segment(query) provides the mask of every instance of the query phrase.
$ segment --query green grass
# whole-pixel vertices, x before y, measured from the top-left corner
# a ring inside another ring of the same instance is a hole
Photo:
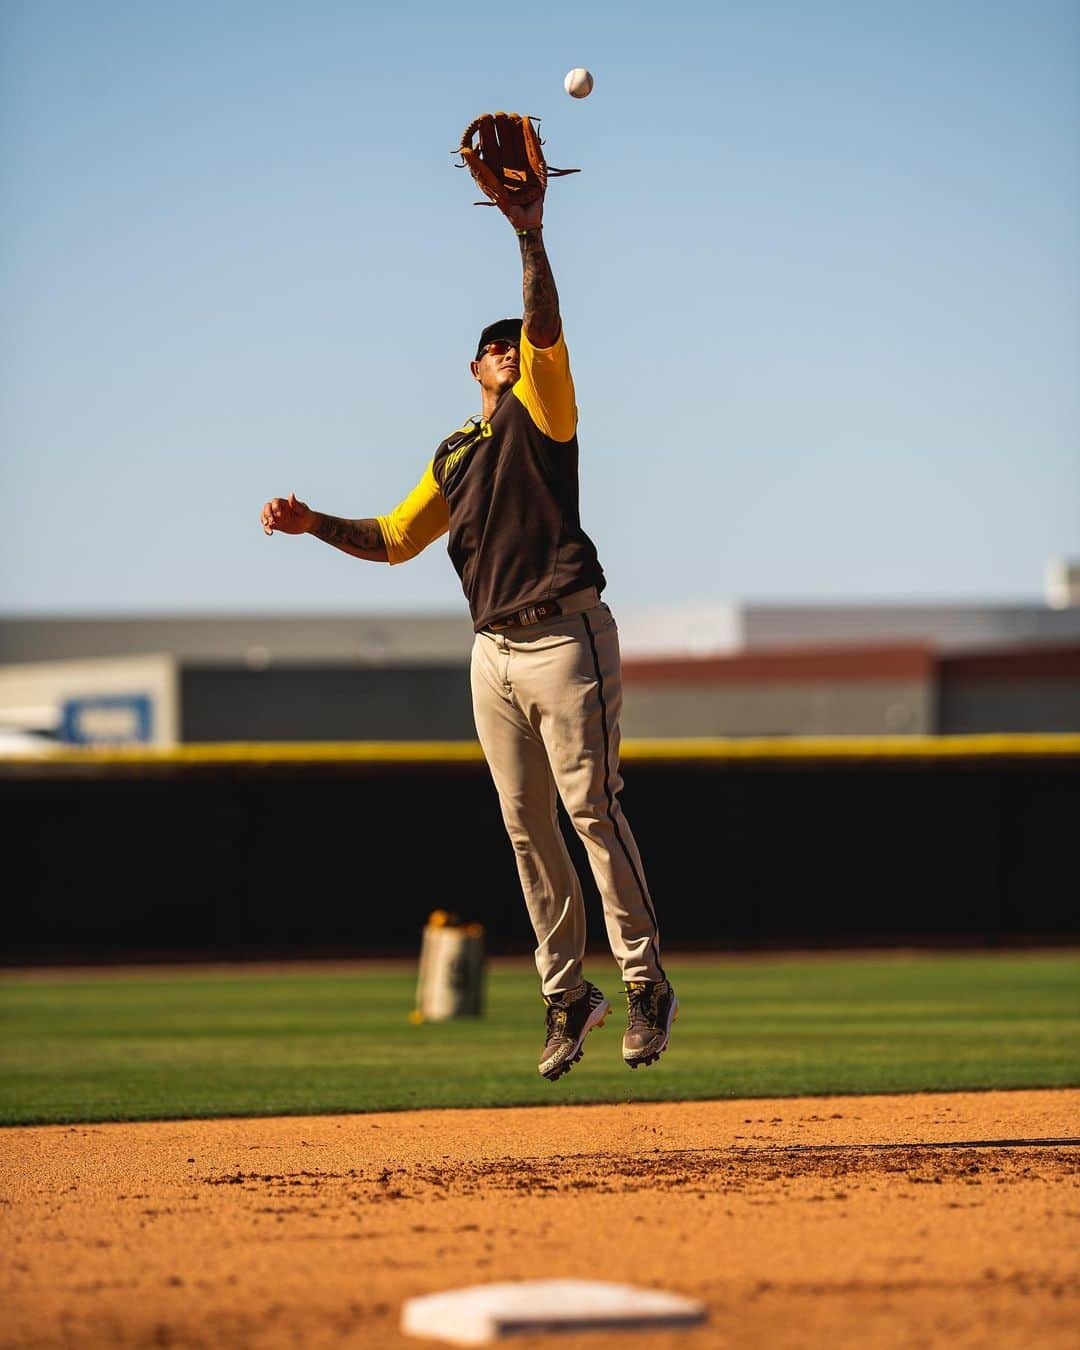
[[[551,1086],[535,1073],[544,1020],[531,967],[490,973],[485,1017],[411,1027],[416,976],[408,970],[176,972],[58,977],[10,973],[0,979],[0,1122],[7,1124],[392,1110],[422,1107],[641,1101],[809,1094],[1080,1086],[1080,952],[690,960],[669,962],[682,1007],[668,1053],[660,1064],[631,1074],[620,1062],[621,990],[611,963],[593,959],[589,970],[614,1000],[615,1016],[588,1041],[588,1054],[569,1076]]]

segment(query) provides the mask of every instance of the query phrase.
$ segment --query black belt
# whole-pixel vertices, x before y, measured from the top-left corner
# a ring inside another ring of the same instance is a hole
[[[507,628],[533,625],[545,619],[561,615],[563,611],[562,607],[555,599],[517,610],[509,615],[503,616],[485,625],[488,630],[499,631]]]

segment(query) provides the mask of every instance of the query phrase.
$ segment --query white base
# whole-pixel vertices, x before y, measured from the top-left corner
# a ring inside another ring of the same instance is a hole
[[[550,1279],[478,1285],[409,1299],[402,1306],[401,1329],[405,1334],[441,1340],[460,1345],[478,1345],[515,1335],[598,1330],[628,1331],[693,1325],[706,1319],[706,1308],[701,1302],[679,1295],[614,1283],[569,1279]]]

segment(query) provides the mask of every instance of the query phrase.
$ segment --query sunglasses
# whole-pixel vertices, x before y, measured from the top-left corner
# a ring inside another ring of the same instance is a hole
[[[490,354],[496,356],[501,356],[505,355],[512,350],[519,350],[519,343],[504,339],[498,339],[488,342],[481,350],[481,358],[486,354]]]

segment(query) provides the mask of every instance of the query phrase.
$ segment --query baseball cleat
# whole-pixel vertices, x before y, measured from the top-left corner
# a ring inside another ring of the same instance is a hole
[[[545,1044],[538,1067],[540,1075],[553,1082],[569,1071],[582,1057],[584,1039],[593,1028],[602,1026],[610,1009],[608,1001],[597,987],[586,980],[579,989],[568,994],[545,996],[547,1024]]]
[[[633,981],[625,983],[628,1015],[627,1029],[623,1039],[623,1058],[629,1068],[634,1069],[640,1065],[649,1065],[655,1062],[667,1047],[671,1026],[678,1014],[678,1003],[670,983],[665,980],[658,982]]]

